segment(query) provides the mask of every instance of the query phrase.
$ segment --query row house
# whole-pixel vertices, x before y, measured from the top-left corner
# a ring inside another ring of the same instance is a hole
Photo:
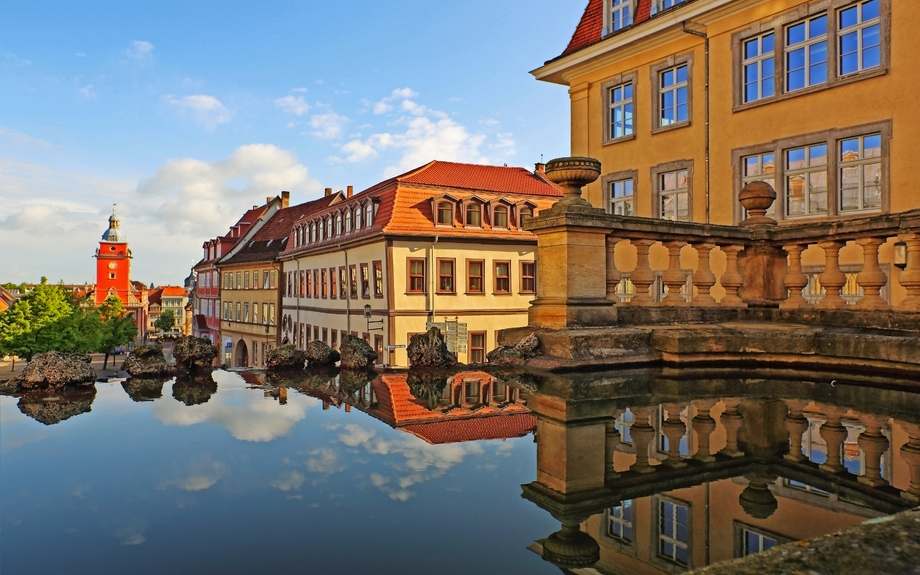
[[[290,230],[287,245],[279,257],[284,280],[281,301],[281,339],[302,347],[316,339],[336,348],[347,333],[367,340],[377,351],[382,364],[407,366],[405,347],[411,336],[437,324],[447,335],[448,345],[464,363],[484,362],[487,351],[496,346],[496,330],[526,325],[528,307],[536,292],[535,237],[521,227],[526,219],[547,208],[561,197],[561,192],[545,178],[540,164],[535,172],[515,167],[500,167],[433,161],[419,168],[379,183],[360,193],[335,194],[326,209],[299,220]]]
[[[768,182],[778,195],[768,215],[783,225],[901,212],[920,207],[920,198],[912,184],[912,143],[920,140],[920,121],[909,95],[920,82],[913,26],[920,18],[920,3],[884,0],[590,0],[566,50],[531,73],[539,80],[567,86],[571,105],[571,155],[598,158],[602,163],[601,177],[583,190],[587,201],[614,214],[731,225],[746,217],[737,199],[742,186],[757,180]],[[839,252],[839,265],[849,278],[843,296],[858,296],[855,275],[862,263],[863,248],[852,241]],[[810,281],[805,293],[821,297],[815,275],[824,269],[825,253],[817,246],[810,246],[801,257]],[[898,239],[893,237],[880,246],[881,270],[891,277]],[[630,269],[636,257],[627,250],[617,250],[618,267]],[[653,268],[667,268],[664,249],[651,253]],[[689,249],[682,254],[683,269],[695,267],[697,255]],[[896,282],[885,296],[893,303],[904,295]],[[724,266],[724,254],[714,252],[713,266]]]
[[[184,287],[174,286],[160,286],[149,290],[148,299],[147,329],[148,333],[154,333],[161,331],[155,326],[162,312],[168,310],[172,312],[175,319],[173,327],[169,330],[188,335],[189,327],[186,322],[185,308],[189,302],[189,294]]]

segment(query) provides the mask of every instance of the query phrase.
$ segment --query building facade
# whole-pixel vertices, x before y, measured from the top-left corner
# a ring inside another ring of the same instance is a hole
[[[147,332],[153,334],[161,331],[155,325],[163,311],[169,310],[173,313],[175,320],[172,328],[164,331],[186,335],[190,332],[186,317],[185,308],[189,301],[189,294],[183,287],[175,286],[160,286],[149,290],[148,301],[148,313]]]
[[[349,191],[326,209],[298,222],[291,230],[287,247],[280,255],[284,283],[281,310],[282,339],[301,347],[315,339],[336,348],[347,334],[365,339],[378,351],[379,363],[406,366],[405,348],[410,337],[436,324],[447,335],[448,345],[462,363],[485,362],[485,354],[496,345],[496,330],[527,324],[527,308],[536,290],[535,237],[521,227],[524,220],[558,200],[561,194],[538,170],[533,173],[522,168],[482,166],[435,161],[357,193]]]
[[[126,238],[120,229],[120,223],[113,210],[107,230],[103,234],[95,254],[96,262],[96,282],[94,290],[94,305],[99,306],[110,296],[119,297],[126,311],[133,316],[139,333],[143,333],[147,326],[148,292],[146,285],[130,280],[130,261],[133,257]]]

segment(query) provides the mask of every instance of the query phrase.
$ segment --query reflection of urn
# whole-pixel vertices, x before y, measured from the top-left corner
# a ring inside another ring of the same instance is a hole
[[[543,541],[543,558],[564,569],[590,567],[600,560],[600,549],[598,543],[589,535],[581,531],[577,522],[568,524],[564,522],[560,531],[553,533]]]
[[[775,225],[778,223],[773,219],[765,216],[766,212],[774,202],[777,196],[776,192],[768,183],[761,181],[754,181],[747,184],[743,187],[739,193],[739,201],[749,214],[747,218],[741,222],[741,225]]]
[[[743,491],[739,497],[739,503],[747,514],[756,519],[765,519],[771,516],[775,512],[778,507],[778,503],[775,497],[769,488],[769,483],[773,482],[776,478],[767,475],[751,474],[746,476],[749,480],[749,484]]]
[[[590,203],[581,197],[582,187],[593,182],[599,177],[601,170],[601,164],[598,160],[588,157],[567,157],[554,159],[548,162],[545,169],[547,177],[553,182],[564,188],[564,197],[553,206],[575,206],[592,207]]]

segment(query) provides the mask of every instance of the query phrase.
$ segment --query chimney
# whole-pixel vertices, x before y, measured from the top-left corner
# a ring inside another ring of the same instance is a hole
[[[545,164],[541,162],[537,163],[535,163],[535,168],[534,172],[537,174],[544,175],[545,177]]]
[[[353,196],[354,191],[354,187],[350,185],[348,186],[347,187],[347,197],[350,198]]]
[[[332,188],[328,188],[328,186],[325,190],[324,196],[330,196],[332,193]]]
[[[258,208],[258,206],[257,205],[253,205],[252,209],[254,209],[254,210]],[[270,199],[272,198],[267,198],[268,201],[272,200]]]
[[[288,191],[282,191],[281,194],[281,205],[282,209],[285,208],[289,208],[290,192]]]

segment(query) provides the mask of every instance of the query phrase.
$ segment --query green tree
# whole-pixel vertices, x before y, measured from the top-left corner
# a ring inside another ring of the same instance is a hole
[[[103,369],[107,369],[108,360],[114,349],[130,342],[137,336],[137,329],[133,316],[126,312],[120,299],[114,296],[109,296],[98,309],[98,313],[102,320],[100,332],[99,345],[96,350],[104,354],[104,362]]]
[[[172,310],[167,309],[162,311],[154,324],[154,327],[163,332],[172,330],[174,328],[176,319],[175,314]]]
[[[19,298],[10,308],[0,314],[0,351],[22,357],[29,361],[34,354],[46,351],[70,351],[74,346],[75,329],[72,323],[75,310],[71,304],[67,293],[58,286],[48,285],[45,277],[41,283],[28,293]]]

